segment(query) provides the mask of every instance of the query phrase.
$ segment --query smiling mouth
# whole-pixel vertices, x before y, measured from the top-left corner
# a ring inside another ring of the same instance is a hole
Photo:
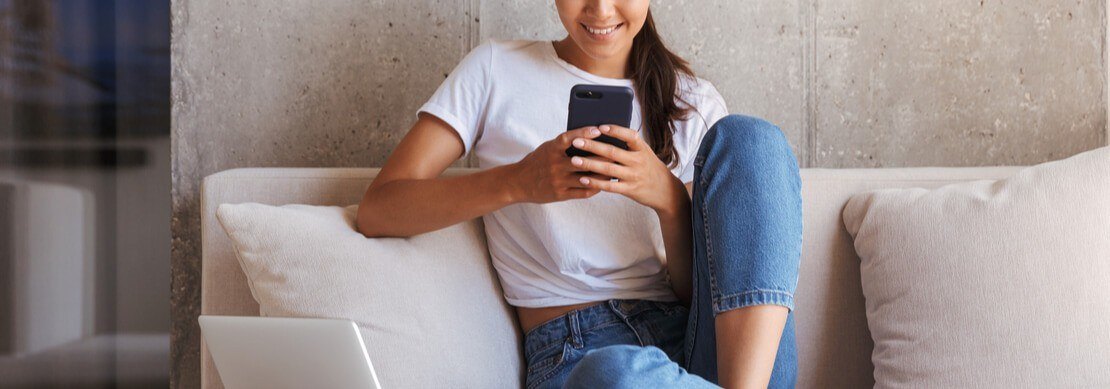
[[[623,27],[624,23],[620,23],[616,25],[603,28],[594,28],[586,25],[582,23],[579,24],[591,35],[597,37],[605,37],[609,36],[614,32],[618,30]]]

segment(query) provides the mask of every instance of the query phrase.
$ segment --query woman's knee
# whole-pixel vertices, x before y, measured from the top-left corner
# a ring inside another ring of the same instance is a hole
[[[783,131],[776,125],[766,120],[756,117],[737,114],[730,114],[715,122],[702,141],[701,147],[716,148],[728,151],[738,157],[747,157],[764,159],[768,157],[784,157],[795,158],[790,145]]]

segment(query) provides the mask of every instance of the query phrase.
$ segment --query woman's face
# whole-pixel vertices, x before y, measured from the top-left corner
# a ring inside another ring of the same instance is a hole
[[[561,21],[569,35],[582,51],[596,60],[602,60],[627,52],[631,48],[634,38],[642,27],[646,19],[650,0],[556,0],[556,4]]]

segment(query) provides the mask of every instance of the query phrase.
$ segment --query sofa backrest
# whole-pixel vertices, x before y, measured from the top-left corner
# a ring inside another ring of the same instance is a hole
[[[798,387],[852,388],[873,386],[871,355],[873,345],[868,331],[860,282],[859,263],[850,238],[841,221],[840,215],[842,208],[852,194],[868,190],[903,187],[933,188],[949,183],[981,179],[1000,179],[1012,175],[1020,167],[971,167],[961,168],[813,169],[802,169],[804,213],[802,261],[795,314],[799,359]],[[348,205],[357,203],[379,168],[247,168],[224,171],[205,177],[201,191],[202,245],[201,314],[258,316],[258,305],[253,299],[228,238],[215,218],[215,208],[222,203],[256,202],[277,205],[293,203],[320,205]],[[202,387],[207,388],[223,388],[206,346],[202,344],[201,355]],[[479,169],[453,167],[444,172],[445,176],[468,174]]]

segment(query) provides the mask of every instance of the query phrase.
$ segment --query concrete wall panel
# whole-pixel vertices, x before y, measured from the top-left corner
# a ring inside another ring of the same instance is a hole
[[[1016,2],[947,0],[923,2],[894,2],[879,0],[826,0],[818,3],[816,24],[815,121],[815,166],[828,167],[1026,165],[1062,158],[1106,144],[1106,65],[1104,59],[1105,3],[1101,1],[1062,2],[1046,0]]]
[[[483,0],[480,7],[480,37],[482,41],[489,38],[508,39],[535,39],[558,40],[566,36],[566,31],[559,20],[554,1],[546,0]]]

